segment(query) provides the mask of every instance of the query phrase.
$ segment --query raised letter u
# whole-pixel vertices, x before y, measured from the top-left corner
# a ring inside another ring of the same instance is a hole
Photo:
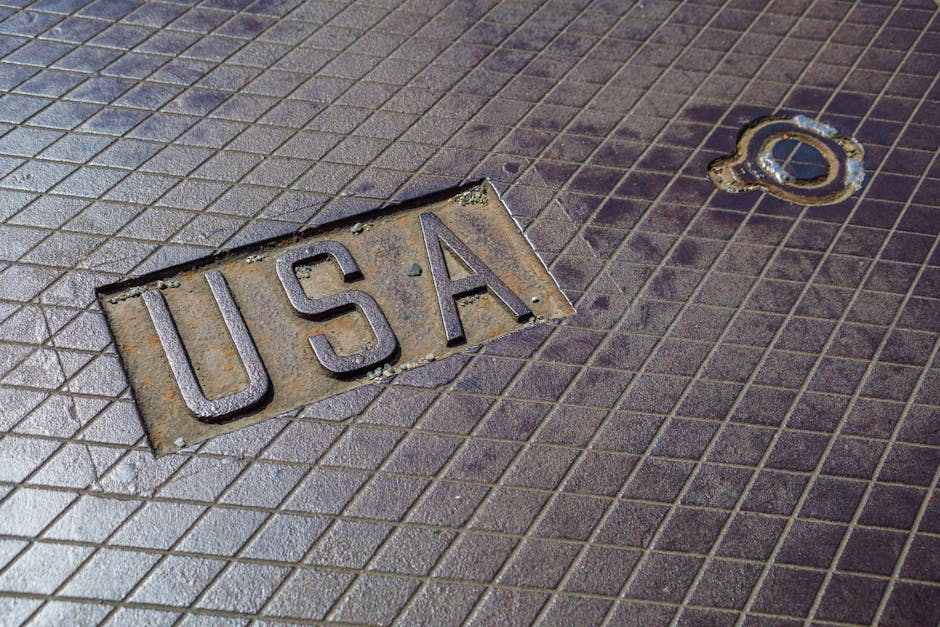
[[[142,297],[152,320],[180,391],[187,406],[198,419],[209,422],[220,421],[261,402],[270,388],[270,381],[256,347],[225,280],[220,271],[213,270],[206,273],[205,277],[220,310],[229,334],[234,343],[249,380],[248,386],[240,391],[211,400],[205,396],[198,382],[190,359],[162,294],[157,290],[149,290],[143,293]]]

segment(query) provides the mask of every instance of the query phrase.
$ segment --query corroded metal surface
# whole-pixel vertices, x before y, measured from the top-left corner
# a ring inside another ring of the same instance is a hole
[[[407,206],[362,213],[315,229],[313,233],[294,235],[200,261],[101,289],[98,295],[112,329],[155,452],[165,454],[371,382],[484,343],[538,322],[571,316],[573,310],[487,181],[450,197],[416,200]],[[408,272],[413,264],[431,269],[416,276]],[[462,202],[474,190],[473,202]]]

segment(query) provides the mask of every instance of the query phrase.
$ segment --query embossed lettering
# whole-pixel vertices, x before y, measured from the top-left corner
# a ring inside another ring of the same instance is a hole
[[[310,319],[319,320],[357,307],[366,318],[376,339],[375,345],[369,349],[350,355],[338,355],[327,338],[322,333],[309,338],[310,344],[318,360],[328,371],[342,375],[356,373],[385,362],[393,355],[398,347],[398,340],[381,308],[371,295],[358,290],[351,290],[316,299],[308,298],[293,268],[301,263],[316,261],[331,256],[338,264],[346,282],[361,277],[361,272],[350,251],[337,241],[316,242],[287,252],[279,257],[276,263],[277,274],[291,304],[299,314]]]
[[[192,364],[164,298],[159,290],[146,290],[142,296],[185,403],[198,419],[210,422],[222,420],[260,403],[270,389],[270,381],[257,349],[225,280],[220,271],[211,269],[205,276],[248,377],[248,386],[241,391],[211,400],[205,396],[197,380]]]
[[[457,310],[456,299],[465,296],[484,291],[488,289],[507,306],[519,321],[532,315],[531,311],[501,279],[488,267],[433,213],[421,213],[420,221],[448,345],[465,341],[465,333]],[[453,281],[448,271],[442,245],[446,245],[474,274]]]

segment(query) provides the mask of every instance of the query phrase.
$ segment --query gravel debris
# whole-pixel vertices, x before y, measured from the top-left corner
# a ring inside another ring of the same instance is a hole
[[[176,288],[180,287],[180,282],[176,280],[172,280],[168,282],[162,280],[158,280],[151,285],[145,286],[136,286],[123,291],[108,298],[108,300],[112,305],[132,298],[136,298],[140,296],[145,292],[151,289],[155,289],[165,290],[169,288]]]
[[[471,205],[488,205],[488,200],[485,189],[482,185],[478,185],[454,196],[453,200],[457,203],[464,206]]]
[[[390,378],[401,373],[427,364],[435,360],[436,356],[431,352],[424,357],[415,362],[404,362],[397,365],[386,364],[368,371],[364,374],[369,381],[379,381]]]

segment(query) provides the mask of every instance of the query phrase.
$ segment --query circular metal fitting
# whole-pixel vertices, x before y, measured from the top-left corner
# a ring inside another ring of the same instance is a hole
[[[737,192],[762,189],[774,196],[799,204],[810,205],[831,204],[844,200],[861,187],[864,177],[862,161],[864,150],[855,139],[839,134],[834,128],[801,115],[792,118],[774,117],[760,118],[747,126],[740,134],[736,154],[714,160],[709,167],[709,174],[714,183],[724,191]],[[773,148],[784,140],[796,140],[807,144],[818,151],[826,163],[826,174],[812,178],[798,178],[786,170],[773,156]]]

